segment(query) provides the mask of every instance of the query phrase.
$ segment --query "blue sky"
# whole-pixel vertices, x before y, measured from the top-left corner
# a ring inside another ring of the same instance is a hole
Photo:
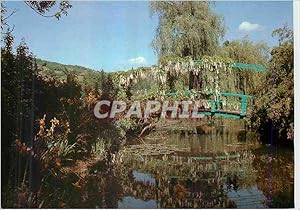
[[[157,58],[151,46],[151,42],[154,37],[158,21],[156,16],[151,17],[148,2],[143,1],[135,2],[109,2],[105,1],[81,2],[72,2],[73,7],[69,11],[68,17],[63,16],[59,21],[53,18],[44,18],[35,13],[22,2],[12,2],[4,2],[10,12],[14,9],[18,10],[9,20],[9,25],[15,25],[14,34],[16,43],[20,42],[21,38],[24,38],[30,49],[36,57],[65,64],[75,64],[99,70],[102,68],[107,71],[117,70],[140,66],[148,66],[157,63]],[[226,28],[226,34],[224,40],[240,39],[246,36],[251,40],[256,41],[266,41],[270,47],[277,44],[276,38],[271,38],[271,32],[275,29],[282,26],[286,23],[292,27],[292,2],[281,2],[277,1],[269,2],[251,1],[243,2],[225,2],[216,2],[213,9],[218,13],[224,17]]]

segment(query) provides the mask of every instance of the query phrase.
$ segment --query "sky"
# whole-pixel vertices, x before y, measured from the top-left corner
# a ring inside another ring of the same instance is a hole
[[[8,21],[11,26],[14,25],[14,29],[15,43],[19,43],[23,37],[32,53],[38,58],[65,64],[79,65],[97,70],[113,71],[117,70],[135,68],[139,66],[150,66],[157,63],[157,56],[151,45],[158,24],[158,20],[157,16],[153,16],[146,1],[129,2],[87,1],[78,1],[72,2],[73,7],[69,11],[67,16],[62,16],[60,20],[53,18],[46,18],[38,15],[28,7],[21,1],[9,1],[4,3],[9,11],[18,10],[15,14],[10,17]],[[270,36],[274,29],[281,27],[286,23],[291,27],[293,26],[293,5],[292,1],[271,1],[267,2],[255,1],[238,1],[234,2],[226,1],[219,1],[214,3],[213,8],[218,14],[224,17],[226,29],[226,33],[223,41],[228,40],[241,39],[246,36],[253,41],[264,41],[271,47],[277,44],[277,39]]]

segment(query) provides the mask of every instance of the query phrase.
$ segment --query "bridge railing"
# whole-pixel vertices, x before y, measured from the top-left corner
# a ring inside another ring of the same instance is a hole
[[[249,99],[253,99],[254,97],[250,95],[241,94],[237,93],[232,93],[222,92],[218,95],[213,94],[215,93],[209,93],[210,99],[202,99],[204,100],[210,105],[208,109],[207,108],[203,110],[202,109],[203,114],[210,116],[214,116],[232,118],[242,118],[246,116],[247,115],[247,111]],[[238,102],[239,107],[234,107],[234,109],[229,109],[228,104],[226,98],[229,98],[227,97],[232,97],[239,98],[237,104]],[[167,96],[171,97],[175,97],[177,96],[176,92],[171,92],[173,93],[168,93]],[[195,97],[203,95],[204,94],[200,91],[196,91],[194,96]],[[190,91],[186,89],[185,94],[188,98],[192,95]],[[213,96],[213,98],[210,97]]]
[[[239,97],[240,99],[240,116],[244,117],[245,115],[246,117],[248,104],[248,99],[250,99],[254,98],[253,96],[249,95],[234,93],[220,93],[221,96],[228,97]]]

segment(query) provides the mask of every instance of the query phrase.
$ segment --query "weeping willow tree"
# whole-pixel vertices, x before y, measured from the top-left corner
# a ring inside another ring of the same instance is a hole
[[[150,7],[153,13],[158,15],[159,22],[155,37],[152,44],[158,55],[160,60],[164,59],[166,57],[185,57],[189,56],[193,59],[199,58],[205,55],[214,55],[218,47],[219,39],[224,36],[224,26],[222,17],[216,14],[211,8],[211,4],[207,2],[195,1],[174,2],[170,1],[157,2],[150,2]],[[197,75],[193,75],[191,71],[189,78],[189,89],[195,88],[198,89],[201,84],[201,72]]]
[[[219,94],[221,90],[232,91],[235,85],[233,80],[227,80],[228,76],[234,78],[234,70],[232,69],[232,65],[233,61],[230,59],[223,58],[215,56],[203,56],[202,60],[193,60],[189,57],[185,58],[181,58],[170,60],[166,63],[159,66],[159,68],[162,68],[166,75],[171,75],[177,78],[185,74],[191,74],[197,76],[201,75],[200,80],[201,78],[201,84],[202,88],[200,90],[207,93],[214,93]]]
[[[127,71],[120,71],[112,73],[112,78],[114,87],[118,91],[117,98],[121,99],[126,101],[131,99],[131,97],[128,97],[128,92],[131,92],[134,86],[135,91],[135,95],[129,94],[136,99],[156,98],[157,97],[165,94],[166,86],[166,77],[165,73],[162,69],[154,67],[150,68],[146,67],[142,68],[135,69]],[[143,85],[143,83],[148,83],[151,82],[151,84]],[[141,86],[145,86],[142,89]]]
[[[190,57],[180,58],[180,57],[169,59],[170,60],[165,59],[161,62],[156,71],[162,71],[165,76],[164,83],[166,88],[166,92],[173,92],[172,85],[170,87],[170,78],[179,78],[183,77],[187,75],[192,75],[198,78],[201,82],[201,86],[196,89],[190,89],[190,94],[188,95],[184,94],[185,90],[175,90],[177,99],[181,94],[184,98],[178,98],[182,100],[190,98],[194,99],[197,98],[204,99],[212,95],[215,97],[223,100],[225,106],[230,109],[240,109],[240,105],[239,98],[235,97],[221,97],[221,92],[241,93],[246,91],[239,85],[242,81],[239,75],[245,71],[234,67],[234,63],[232,59],[216,56],[203,56],[201,60],[194,60]],[[187,89],[188,85],[187,83],[185,89]]]
[[[265,42],[255,42],[251,41],[247,38],[244,38],[241,40],[225,41],[219,51],[218,49],[217,55],[224,57],[230,58],[236,62],[241,63],[253,64],[257,64],[262,65],[268,67],[268,61],[270,56],[270,52],[269,48]],[[238,71],[236,76],[239,82],[236,84],[242,92],[255,95],[260,91],[257,87],[258,87],[261,80],[266,76],[265,73],[254,71]]]
[[[180,58],[182,57],[172,57],[172,59],[162,59],[159,65],[148,68],[143,68],[127,71],[116,72],[112,73],[113,82],[116,89],[118,89],[118,99],[126,100],[139,99],[137,100],[149,99],[153,99],[163,100],[169,97],[169,99],[183,100],[194,99],[208,99],[213,96],[223,100],[223,105],[230,109],[238,110],[240,105],[239,97],[225,97],[221,96],[221,92],[240,93],[247,92],[247,89],[240,85],[244,79],[240,77],[245,71],[235,67],[232,59],[218,56],[203,56],[201,60],[194,60],[190,57]],[[189,74],[198,77],[201,81],[201,88],[195,89],[190,89],[190,91],[186,91],[189,85],[187,81],[178,81],[182,78],[187,78]],[[126,98],[126,91],[135,87],[135,91],[132,98]],[[140,86],[141,83],[148,83],[145,87]],[[177,82],[182,83],[178,89]],[[170,93],[176,93],[175,96],[170,96]],[[248,75],[253,74],[253,71],[249,71]],[[170,78],[174,78],[174,80],[170,82]]]

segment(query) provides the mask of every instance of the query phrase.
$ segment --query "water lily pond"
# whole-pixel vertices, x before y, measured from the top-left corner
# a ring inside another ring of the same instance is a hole
[[[280,149],[267,145],[262,145],[255,134],[245,130],[239,122],[229,126],[223,125],[205,124],[198,126],[188,123],[180,123],[176,125],[159,127],[141,140],[125,147],[122,158],[122,172],[120,180],[122,195],[117,203],[117,208],[248,208],[293,207],[293,153],[289,150]]]
[[[78,181],[78,177],[69,178],[61,183],[56,183],[59,201],[55,201],[52,206],[67,207],[102,208],[255,208],[294,207],[293,192],[294,175],[293,153],[291,149],[278,148],[260,143],[256,134],[245,130],[242,122],[238,120],[232,124],[200,122],[162,122],[162,126],[158,126],[142,138],[137,137],[127,141],[117,157],[113,168],[107,168],[99,163],[97,168],[90,169],[89,174]],[[62,195],[60,188],[64,190]]]

